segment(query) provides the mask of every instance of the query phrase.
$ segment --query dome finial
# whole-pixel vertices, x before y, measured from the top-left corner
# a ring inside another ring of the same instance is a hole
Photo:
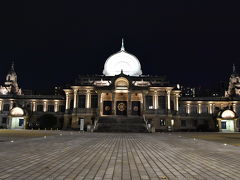
[[[124,44],[124,39],[122,37],[122,42],[121,51],[125,51]]]

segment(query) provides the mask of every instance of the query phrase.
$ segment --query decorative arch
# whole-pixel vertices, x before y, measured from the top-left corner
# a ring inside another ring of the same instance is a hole
[[[122,77],[121,77],[117,79],[116,78],[115,85],[116,89],[117,87],[121,87],[128,88],[129,86],[129,82],[126,78]]]

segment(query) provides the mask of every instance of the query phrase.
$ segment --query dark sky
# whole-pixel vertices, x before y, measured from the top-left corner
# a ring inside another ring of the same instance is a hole
[[[233,63],[240,65],[240,13],[238,4],[228,1],[183,1],[178,0],[162,1],[141,1],[137,0],[121,1],[90,0],[86,1],[57,1],[53,3],[48,2],[31,0],[18,2],[8,1],[8,4],[1,4],[0,31],[0,84],[3,84],[5,76],[10,67],[11,61],[14,56],[20,87],[31,89],[43,89],[52,88],[55,84],[62,85],[73,82],[78,74],[102,74],[105,60],[112,54],[120,50],[121,38],[124,37],[126,50],[139,58],[144,74],[161,75],[166,75],[172,83],[180,83],[197,86],[202,85],[210,85],[222,81],[227,81],[231,72]]]

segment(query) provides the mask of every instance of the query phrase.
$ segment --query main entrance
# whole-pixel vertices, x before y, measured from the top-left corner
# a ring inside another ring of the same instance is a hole
[[[116,115],[127,115],[127,101],[117,101],[116,104]]]

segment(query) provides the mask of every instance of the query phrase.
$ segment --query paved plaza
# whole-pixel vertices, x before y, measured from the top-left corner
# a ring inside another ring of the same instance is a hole
[[[180,134],[176,133],[135,134],[133,133],[95,133],[61,132],[59,131],[51,136],[47,136],[31,138],[23,138],[11,140],[7,137],[1,137],[0,146],[0,179],[24,180],[29,179],[40,180],[65,179],[69,180],[74,179],[93,179],[97,180],[106,179],[123,180],[134,179],[138,180],[141,179],[169,179],[173,180],[178,179],[186,180],[195,179],[207,179],[211,180],[230,179],[240,180],[240,147],[191,138],[186,138]]]

